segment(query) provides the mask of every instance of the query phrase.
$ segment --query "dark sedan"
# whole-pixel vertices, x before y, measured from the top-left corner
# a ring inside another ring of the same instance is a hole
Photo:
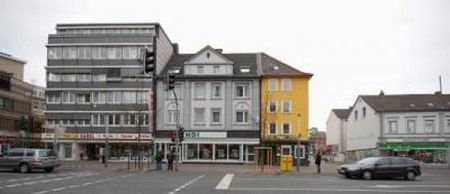
[[[370,157],[361,160],[354,164],[348,164],[338,167],[338,173],[344,175],[348,178],[353,177],[363,178],[364,179],[369,180],[375,177],[403,177],[407,180],[414,180],[416,177],[421,175],[421,170],[419,165],[417,161],[408,158],[402,157]]]

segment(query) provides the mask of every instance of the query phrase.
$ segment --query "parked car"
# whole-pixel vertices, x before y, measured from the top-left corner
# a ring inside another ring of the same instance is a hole
[[[59,166],[60,164],[56,157],[56,153],[52,150],[46,149],[20,148],[12,148],[5,152],[0,154],[0,168],[10,169],[24,173],[30,172],[31,170],[38,169],[42,169],[46,172],[53,172],[54,168]]]
[[[337,170],[339,174],[345,175],[347,178],[354,177],[362,178],[368,180],[369,180],[375,177],[403,177],[407,180],[414,180],[416,177],[421,175],[421,169],[418,162],[414,160],[408,158],[402,157],[370,157],[361,160],[354,164],[348,164],[339,166]]]

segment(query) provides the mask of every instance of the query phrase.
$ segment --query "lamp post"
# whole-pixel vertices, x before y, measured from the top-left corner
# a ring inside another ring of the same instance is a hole
[[[300,125],[301,123],[300,118],[301,120],[301,114],[299,113],[297,114],[298,120],[298,126],[297,126],[299,130],[298,132],[299,134],[297,140],[297,150],[296,148],[297,163],[296,168],[297,172],[299,172],[300,160],[300,151],[301,135],[301,129]]]

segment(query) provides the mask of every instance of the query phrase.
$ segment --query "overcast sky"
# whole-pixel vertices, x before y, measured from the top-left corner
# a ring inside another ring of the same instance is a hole
[[[45,86],[45,75],[47,34],[55,32],[55,24],[61,23],[136,22],[157,22],[161,24],[172,41],[180,44],[180,52],[187,53],[195,52],[207,45],[217,48],[223,48],[224,52],[264,52],[303,71],[315,74],[310,83],[310,127],[316,127],[325,131],[327,118],[332,108],[346,108],[352,105],[359,94],[378,94],[381,89],[387,94],[414,93],[433,93],[439,89],[438,76],[443,76],[444,93],[450,93],[450,1],[441,0],[405,1],[383,0],[369,1],[340,1],[336,0],[326,1],[313,0],[309,1],[263,1],[225,0],[219,1],[201,0],[119,1],[115,3],[110,0],[100,1],[87,0],[61,1],[31,0],[0,0],[0,52],[5,52],[26,60],[25,75],[26,81]]]

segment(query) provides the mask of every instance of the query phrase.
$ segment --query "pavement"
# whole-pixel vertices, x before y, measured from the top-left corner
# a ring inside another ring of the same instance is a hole
[[[9,171],[0,171],[0,193],[11,194],[49,194],[58,193],[107,194],[112,193],[129,194],[154,193],[171,194],[234,193],[238,194],[251,193],[309,193],[314,194],[337,193],[424,193],[450,193],[450,169],[440,168],[424,168],[422,176],[418,177],[416,181],[406,181],[402,179],[379,179],[367,181],[358,179],[348,179],[336,173],[336,168],[340,163],[322,163],[323,173],[317,174],[315,166],[301,167],[299,172],[294,171],[287,173],[280,173],[278,167],[271,168],[274,173],[262,172],[252,165],[203,164],[179,164],[179,171],[154,171],[154,165],[146,166],[144,170],[128,169],[127,163],[109,163],[106,169],[102,163],[96,161],[66,162],[52,173],[45,173],[41,170],[26,174],[16,173]]]

